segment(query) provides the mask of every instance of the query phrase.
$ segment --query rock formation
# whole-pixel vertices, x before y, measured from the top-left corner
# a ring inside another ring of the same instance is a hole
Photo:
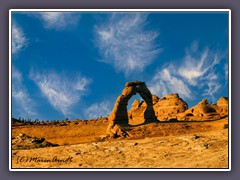
[[[186,102],[181,99],[177,93],[175,94],[169,94],[164,96],[160,99],[158,101],[154,106],[155,114],[160,121],[163,120],[168,120],[175,119],[177,118],[177,114],[180,113],[185,112],[188,108],[188,106]]]
[[[212,104],[209,104],[206,98],[203,99],[203,100],[196,105],[189,109],[188,109],[183,113],[179,113],[177,117],[178,120],[195,121],[212,120],[220,118],[220,116],[217,112]]]
[[[158,97],[154,95],[153,97],[152,95],[153,106],[153,110],[154,108],[155,115],[159,121],[175,119],[177,118],[177,114],[180,113],[184,112],[188,107],[187,103],[180,98],[178,94],[170,94],[163,96],[161,99]],[[130,124],[139,124],[143,122],[144,122],[144,118],[143,113],[146,108],[147,107],[145,102],[140,102],[139,100],[135,100],[132,105],[132,108],[129,110],[128,115],[129,113]]]
[[[216,105],[213,105],[213,107],[220,116],[223,117],[228,115],[228,98],[226,97],[219,97],[221,98],[217,101]]]
[[[154,111],[156,116],[159,121],[169,121],[173,120],[190,121],[199,121],[219,119],[220,118],[228,115],[228,98],[222,97],[218,100],[216,104],[209,104],[205,98],[195,106],[189,109],[187,103],[180,98],[178,94],[169,94],[159,98],[156,96],[152,96],[153,106]],[[146,104],[144,101],[140,102],[139,100],[135,100],[132,105],[131,109],[128,111],[129,119],[130,124],[140,124],[144,122],[144,118],[143,113],[146,108]]]
[[[146,110],[147,106],[145,102],[144,101],[140,102],[137,98],[133,103],[130,110],[128,111],[129,123],[129,124],[133,125],[137,124],[141,124],[144,123],[145,119],[144,118],[144,111]]]
[[[143,112],[144,122],[146,123],[153,122],[157,122],[157,119],[154,112],[153,106],[152,95],[151,93],[144,82],[136,81],[132,82],[127,82],[125,86],[126,86],[123,90],[121,95],[119,96],[118,97],[116,101],[113,109],[108,118],[109,122],[109,125],[107,130],[107,134],[112,135],[116,134],[121,136],[124,135],[124,132],[121,132],[121,126],[128,125],[129,123],[127,108],[128,102],[131,97],[137,93],[141,94],[140,95],[144,100],[146,104],[146,108]],[[138,105],[138,102],[136,102],[136,105]]]
[[[117,99],[115,103],[114,107],[108,118],[109,124],[107,130],[107,134],[111,136],[121,136],[123,137],[129,135],[122,128],[129,124],[132,125],[152,122],[177,120],[188,121],[198,121],[211,120],[218,119],[227,115],[228,115],[228,98],[222,97],[218,100],[216,104],[209,104],[205,98],[195,106],[189,109],[187,103],[180,98],[178,94],[170,94],[166,95],[161,98],[152,95],[144,82],[135,81],[133,82],[127,82],[126,86],[123,90],[121,95]],[[138,92],[144,101],[140,102],[137,98],[133,103],[131,109],[127,112],[127,107],[129,99]]]

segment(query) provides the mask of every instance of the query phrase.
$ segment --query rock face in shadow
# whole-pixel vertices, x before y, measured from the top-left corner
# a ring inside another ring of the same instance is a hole
[[[123,88],[122,94],[118,97],[116,101],[113,109],[108,118],[109,122],[109,125],[107,130],[107,134],[113,135],[111,134],[117,134],[121,136],[120,127],[119,125],[128,125],[129,121],[127,109],[128,102],[131,97],[137,93],[143,98],[146,105],[146,107],[143,112],[143,116],[145,124],[146,123],[153,122],[157,122],[157,119],[154,112],[153,106],[152,95],[151,93],[144,82],[136,81],[132,82],[127,82],[124,89]]]

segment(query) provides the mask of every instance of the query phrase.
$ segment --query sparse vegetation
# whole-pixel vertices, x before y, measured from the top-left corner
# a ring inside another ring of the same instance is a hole
[[[229,128],[229,124],[224,124],[223,129],[228,129]]]
[[[62,145],[66,146],[70,144],[69,143],[66,142]]]
[[[51,147],[58,146],[58,144],[54,144],[46,141],[45,138],[40,138],[32,137],[23,133],[12,138],[12,148],[15,149],[21,150],[26,149],[31,149],[47,147]]]

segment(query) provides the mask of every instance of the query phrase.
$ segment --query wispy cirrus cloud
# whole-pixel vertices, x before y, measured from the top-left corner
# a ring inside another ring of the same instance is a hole
[[[172,93],[177,93],[183,98],[189,99],[193,99],[193,94],[188,84],[185,83],[185,82],[177,72],[176,74],[176,67],[169,65],[169,66],[164,68],[157,71],[150,82],[149,83],[149,88],[153,94],[160,96],[161,96]]]
[[[199,50],[198,43],[194,42],[191,47],[186,50],[186,56],[184,57],[184,61],[183,65],[179,68],[179,74],[192,85],[199,88],[203,90],[203,92],[202,96],[206,96],[209,100],[214,101],[216,100],[216,94],[218,94],[220,89],[223,86],[220,82],[220,74],[216,72],[216,67],[220,62],[222,58],[222,56],[219,52],[212,49],[207,48],[206,46],[203,51]],[[196,76],[193,75],[196,74]]]
[[[12,67],[12,90],[13,108],[14,111],[13,112],[14,115],[18,114],[20,116],[26,118],[35,117],[36,119],[37,115],[37,112],[34,107],[36,106],[35,102],[31,99],[29,94],[26,88],[23,83],[23,78],[21,73],[18,69],[13,66]]]
[[[88,91],[88,86],[91,80],[78,74],[74,76],[74,78],[69,77],[64,74],[59,74],[54,71],[44,72],[36,72],[35,70],[31,70],[30,74],[30,78],[34,81],[41,91],[43,95],[47,98],[49,102],[56,110],[60,111],[63,115],[68,116],[73,114],[73,112],[71,112],[71,107],[80,101],[83,95],[84,97]]]
[[[181,97],[192,100],[197,93],[194,89],[201,90],[202,94],[198,94],[200,95],[205,97],[212,101],[216,101],[216,96],[223,85],[220,82],[220,74],[216,71],[216,67],[220,62],[222,57],[220,53],[214,50],[207,48],[202,49],[204,50],[199,50],[198,43],[194,42],[190,47],[186,49],[185,57],[181,61],[181,66],[174,65],[176,64],[171,64],[166,67],[162,69],[158,70],[150,82],[150,88],[154,93],[158,95],[162,95],[172,93],[179,93]]]
[[[86,109],[85,113],[85,117],[90,119],[91,118],[97,118],[102,116],[106,116],[110,114],[112,106],[111,105],[110,101],[106,100],[103,101],[99,103],[95,103],[91,105],[91,106]]]
[[[144,70],[144,68],[152,63],[156,55],[160,53],[161,49],[157,45],[156,41],[159,35],[158,31],[147,29],[147,14],[139,13],[117,13],[119,14],[112,13],[107,22],[99,25],[95,27],[95,29],[97,40],[97,46],[102,56],[101,61],[109,64],[113,65],[116,70],[123,72],[127,75],[131,73],[136,71],[140,72]]]
[[[27,43],[27,38],[26,38],[24,33],[21,27],[14,22],[12,24],[11,33],[12,43],[11,41],[12,54],[16,54],[21,51],[22,48],[26,47]]]
[[[71,12],[38,12],[37,14],[42,20],[44,24],[45,28],[49,29],[62,30],[71,27],[75,26],[79,22],[80,16],[79,14]]]
[[[207,88],[203,90],[203,92],[202,96],[204,96],[209,97],[207,98],[211,101],[215,101],[216,99],[215,94],[219,93],[219,89],[220,90],[222,86],[218,81],[214,82],[216,81],[210,81],[206,83]]]
[[[229,75],[228,71],[229,67],[228,69],[228,64],[225,64],[224,67],[225,79],[228,80],[228,73]]]
[[[198,43],[196,42],[195,42],[190,46],[191,47],[186,49],[186,54],[183,60],[183,62],[178,71],[180,71],[178,73],[184,78],[192,85],[196,86],[197,84],[200,80],[215,80],[218,78],[215,72],[214,73],[215,67],[220,62],[221,58],[219,52],[215,52],[214,50],[210,50],[207,46],[204,50],[200,51],[198,47]]]

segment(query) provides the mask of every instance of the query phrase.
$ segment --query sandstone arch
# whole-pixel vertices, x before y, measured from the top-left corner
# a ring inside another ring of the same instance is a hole
[[[132,82],[127,82],[125,86],[126,86],[123,90],[121,95],[119,96],[118,97],[116,101],[113,109],[108,118],[109,122],[109,125],[107,131],[108,134],[115,134],[120,132],[119,128],[120,128],[121,125],[128,125],[128,115],[127,108],[128,102],[131,97],[137,93],[141,96],[146,103],[147,107],[144,113],[145,124],[146,123],[153,122],[157,122],[157,119],[154,112],[153,106],[152,95],[151,93],[144,82],[136,81]],[[124,134],[117,134],[121,136]]]

